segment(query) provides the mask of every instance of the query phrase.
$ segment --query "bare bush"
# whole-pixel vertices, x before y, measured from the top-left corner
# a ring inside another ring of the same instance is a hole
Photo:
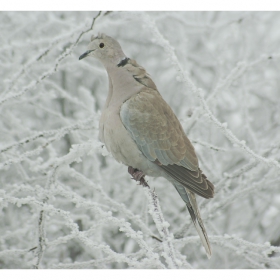
[[[269,268],[280,268],[280,228],[279,159],[280,132],[279,33],[280,19],[279,12],[149,12],[1,12],[0,59],[1,64],[0,127],[0,170],[1,174],[0,205],[0,268]],[[163,179],[147,178],[152,189],[146,189],[131,180],[126,168],[115,161],[97,139],[100,113],[106,98],[108,89],[106,72],[98,61],[90,59],[79,61],[78,57],[85,51],[91,35],[101,31],[115,38],[121,43],[125,53],[147,69],[165,99],[177,114],[188,136],[195,145],[201,167],[216,187],[215,197],[209,200],[199,199],[200,208],[213,249],[213,257],[208,261],[182,200],[169,182]]]

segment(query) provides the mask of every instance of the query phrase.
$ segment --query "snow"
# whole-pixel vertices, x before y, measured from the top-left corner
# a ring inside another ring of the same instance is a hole
[[[280,13],[276,12],[122,12],[101,13],[94,21],[99,12],[1,12],[0,61],[0,176],[0,268],[115,268],[218,268],[229,269],[252,268],[280,268],[280,224],[278,220],[280,208],[279,185],[280,181],[279,78]],[[103,32],[117,39],[128,56],[147,69],[164,98],[176,113],[197,151],[201,169],[216,187],[215,198],[208,200],[197,198],[213,250],[213,257],[208,260],[183,202],[171,184],[163,179],[146,178],[151,188],[144,188],[131,180],[126,167],[116,162],[98,139],[98,121],[107,96],[108,85],[106,73],[99,62],[92,59],[77,60],[79,56],[84,52],[92,34]]]

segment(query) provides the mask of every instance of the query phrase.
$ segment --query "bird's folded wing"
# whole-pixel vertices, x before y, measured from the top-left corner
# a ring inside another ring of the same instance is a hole
[[[156,164],[164,170],[167,174],[187,188],[201,196],[208,198],[213,196],[213,190],[214,186],[210,183],[202,173],[198,166],[198,161],[194,149],[192,145],[186,136],[179,121],[173,111],[156,90],[147,87],[140,92],[129,99],[121,105],[120,116],[125,127],[129,132],[136,143],[139,149],[148,159]]]

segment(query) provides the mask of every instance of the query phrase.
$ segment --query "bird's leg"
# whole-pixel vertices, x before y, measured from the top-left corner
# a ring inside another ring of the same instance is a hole
[[[142,179],[144,179],[145,174],[141,171],[130,166],[128,168],[128,172],[132,177],[135,180],[140,182],[141,184]]]
[[[142,171],[137,169],[130,166],[128,168],[128,173],[131,175],[133,180],[139,181],[140,185],[144,186],[142,187],[148,187],[146,188],[150,189],[150,187],[146,181],[144,177],[145,177],[145,175]],[[162,242],[162,239],[154,235],[150,236],[160,242]]]

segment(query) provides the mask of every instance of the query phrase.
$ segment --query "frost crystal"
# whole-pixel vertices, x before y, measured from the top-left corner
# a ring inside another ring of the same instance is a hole
[[[0,269],[61,268],[85,268],[110,269],[137,268],[141,269],[190,268],[219,268],[223,269],[262,268],[280,269],[280,231],[279,214],[280,204],[279,185],[280,159],[279,61],[280,57],[279,12],[101,12],[1,12],[0,21],[1,29],[0,138],[0,176],[1,180],[0,199]],[[98,30],[118,39],[127,54],[148,70],[165,100],[172,107],[196,150],[201,168],[216,187],[214,199],[198,201],[213,250],[211,261],[207,260],[198,236],[192,224],[185,205],[172,185],[162,178],[146,178],[151,189],[143,188],[130,179],[126,167],[116,162],[98,139],[98,123],[108,90],[107,77],[99,63],[93,59],[77,60],[84,51],[93,33]]]

